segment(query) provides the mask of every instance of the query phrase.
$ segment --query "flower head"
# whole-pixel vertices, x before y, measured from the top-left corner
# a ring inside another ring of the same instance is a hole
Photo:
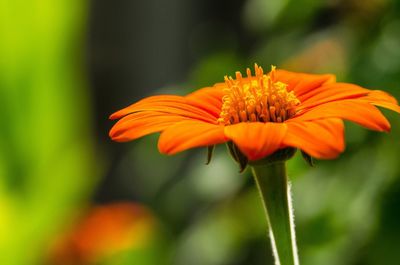
[[[211,146],[226,142],[248,160],[260,160],[278,151],[290,148],[298,148],[313,157],[321,159],[329,159],[337,157],[344,149],[344,129],[343,120],[349,120],[369,129],[380,131],[390,131],[390,123],[375,106],[387,108],[400,113],[400,108],[395,98],[381,90],[370,90],[348,83],[337,83],[334,76],[329,74],[317,75],[291,72],[272,68],[268,74],[264,73],[262,68],[255,64],[254,75],[247,68],[247,78],[237,71],[235,77],[225,77],[225,83],[218,83],[213,86],[200,89],[186,96],[160,95],[146,98],[111,115],[110,119],[120,119],[110,131],[110,136],[113,140],[122,142],[133,140],[151,133],[161,132],[158,146],[161,153],[172,154],[194,147]]]
[[[235,124],[241,122],[282,122],[295,115],[295,108],[300,102],[295,95],[293,91],[287,91],[287,84],[275,80],[275,67],[272,67],[270,75],[264,75],[262,68],[255,65],[255,77],[251,75],[250,69],[247,70],[248,78],[243,78],[241,72],[236,72],[236,79],[225,76],[225,82],[226,86],[223,90],[225,94],[222,99],[223,103],[220,115],[218,122],[225,125]]]

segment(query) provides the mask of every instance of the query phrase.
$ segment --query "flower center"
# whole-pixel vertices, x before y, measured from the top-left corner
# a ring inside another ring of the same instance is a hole
[[[292,117],[295,113],[295,108],[300,102],[295,95],[293,91],[287,92],[287,84],[275,80],[275,66],[271,66],[271,71],[269,75],[264,74],[262,68],[255,64],[255,76],[252,77],[251,70],[247,67],[247,78],[243,78],[241,72],[236,72],[236,79],[225,76],[225,81],[226,87],[223,89],[225,94],[222,99],[223,103],[218,123],[226,125],[242,122],[282,122]]]

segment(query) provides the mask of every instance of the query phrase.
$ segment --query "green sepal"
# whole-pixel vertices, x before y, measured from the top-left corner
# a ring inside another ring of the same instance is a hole
[[[228,149],[229,153],[233,159],[237,162],[238,162],[236,156],[236,154],[233,148],[234,144],[233,143],[229,141],[229,142],[226,143],[226,145]]]
[[[246,168],[248,164],[248,159],[239,149],[233,142],[227,142],[227,146],[230,154],[235,161],[239,164],[239,172],[242,173]]]
[[[242,173],[246,168],[248,164],[248,159],[239,149],[235,144],[234,147],[233,145],[235,153],[236,152],[238,159],[238,161],[240,168],[239,172]]]
[[[239,164],[240,169],[240,173],[244,171],[246,169],[247,165],[265,165],[277,162],[282,162],[287,160],[293,157],[297,150],[298,149],[290,147],[282,149],[281,149],[277,151],[270,155],[258,160],[253,161],[249,161],[248,159],[239,149],[232,141],[226,143],[230,154],[235,161]]]
[[[278,162],[283,162],[293,157],[297,150],[296,148],[289,147],[287,148],[281,149],[275,152],[270,155],[258,160],[252,161],[249,162],[250,165],[266,165]]]
[[[307,153],[302,150],[301,149],[301,153],[303,158],[307,163],[309,166],[313,167],[315,166],[314,161],[314,159]]]
[[[207,149],[207,158],[206,165],[209,165],[212,159],[213,154],[215,147],[215,145],[210,145],[212,146],[208,146]]]

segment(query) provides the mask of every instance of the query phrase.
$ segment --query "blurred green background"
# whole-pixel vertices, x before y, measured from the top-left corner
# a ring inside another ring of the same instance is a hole
[[[196,1],[176,0],[164,1],[0,0],[0,265],[68,264],[215,265],[273,264],[262,208],[249,171],[241,175],[223,146],[218,146],[212,164],[205,166],[206,150],[192,150],[170,157],[160,155],[156,148],[157,134],[130,143],[120,144],[111,142],[107,135],[113,123],[107,119],[109,114],[145,96],[160,93],[184,94],[222,80],[223,76],[257,63],[268,69],[271,64],[293,71],[336,74],[339,81],[352,82],[371,89],[384,89],[400,99],[400,2],[395,0],[272,0]],[[300,259],[302,265],[367,265],[400,264],[400,210],[399,115],[384,110],[392,124],[392,133],[375,133],[346,122],[346,152],[334,161],[317,161],[315,168],[310,168],[298,155],[289,162],[289,173],[292,183]]]

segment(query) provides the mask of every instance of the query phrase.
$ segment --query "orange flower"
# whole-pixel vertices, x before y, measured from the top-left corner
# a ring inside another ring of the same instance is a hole
[[[239,71],[234,78],[225,76],[225,82],[198,90],[186,96],[162,95],[148,97],[111,115],[109,119],[120,119],[110,131],[110,136],[113,140],[121,142],[133,140],[151,133],[162,132],[157,145],[161,153],[172,154],[194,147],[211,146],[230,141],[250,160],[259,160],[281,149],[291,147],[298,148],[313,157],[321,159],[329,159],[337,157],[344,149],[344,129],[343,120],[349,120],[369,129],[380,131],[390,131],[390,123],[375,106],[387,108],[400,113],[400,108],[395,98],[383,91],[366,89],[349,83],[337,83],[334,76],[329,74],[321,75],[298,73],[273,69],[267,74],[263,74],[263,69],[256,64],[254,76],[247,68],[247,77],[243,77]]]
[[[152,234],[156,228],[155,220],[149,210],[138,204],[123,202],[93,207],[79,219],[77,223],[68,231],[57,236],[50,246],[49,250],[48,263],[53,265],[80,264],[97,264],[102,260],[116,253],[131,249],[139,249],[148,245],[152,239]]]

